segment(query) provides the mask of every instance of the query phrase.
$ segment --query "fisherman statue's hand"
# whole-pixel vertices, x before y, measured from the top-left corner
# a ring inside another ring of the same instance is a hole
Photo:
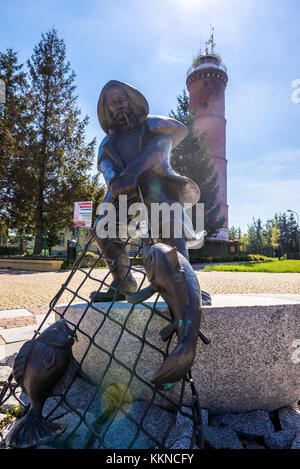
[[[109,191],[110,191],[114,198],[118,198],[120,194],[121,195],[126,195],[131,196],[137,192],[137,179],[132,175],[124,174],[117,177],[110,181],[109,187]]]

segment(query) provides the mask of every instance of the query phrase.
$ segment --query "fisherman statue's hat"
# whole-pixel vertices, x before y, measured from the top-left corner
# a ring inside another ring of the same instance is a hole
[[[146,120],[146,118],[149,113],[149,106],[147,101],[145,97],[132,85],[115,80],[111,80],[104,86],[102,90],[99,98],[97,111],[98,115],[99,122],[101,127],[105,133],[110,133],[113,125],[112,121],[112,117],[107,107],[105,100],[105,96],[108,90],[109,89],[116,86],[120,87],[123,90],[131,104],[134,107],[135,113],[138,118],[140,123]]]

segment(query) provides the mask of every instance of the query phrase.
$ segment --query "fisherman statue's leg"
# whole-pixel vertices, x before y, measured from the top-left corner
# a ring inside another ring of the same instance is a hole
[[[188,262],[189,260],[189,255],[188,250],[186,246],[186,238],[184,233],[182,229],[182,237],[176,237],[175,234],[178,230],[175,229],[176,223],[181,223],[180,219],[176,218],[174,214],[171,211],[169,220],[170,232],[170,236],[166,238],[162,236],[155,239],[155,244],[162,244],[176,249],[178,253],[185,257]],[[150,298],[156,291],[155,286],[150,284],[150,286],[139,291],[135,293],[130,294],[126,296],[127,301],[134,304],[140,303]],[[202,305],[211,305],[211,298],[209,294],[201,290]],[[159,231],[162,235],[164,232],[161,218],[160,223],[160,229]],[[197,280],[197,277],[193,270],[193,275]],[[143,259],[144,261],[144,254]]]
[[[160,223],[159,229],[160,237],[154,241],[157,243],[165,244],[171,247],[176,247],[177,251],[183,255],[189,261],[189,254],[188,250],[186,246],[186,238],[185,233],[187,221],[191,221],[187,217],[184,212],[184,208],[181,206],[181,213],[170,212],[168,219],[163,220],[162,215],[159,221]],[[171,201],[169,205],[174,204],[175,201]],[[166,237],[166,232],[167,234],[169,229],[169,235],[170,236]],[[164,196],[167,197],[167,195]]]
[[[189,258],[188,250],[186,248],[186,240],[184,234],[179,238],[175,237],[175,223],[179,221],[175,219],[173,212],[170,213],[169,221],[164,220],[164,223],[169,223],[170,231],[170,237],[166,238],[160,237],[154,240],[155,244],[163,244],[172,248],[174,248],[188,260]],[[157,291],[154,285],[150,284],[150,286],[136,292],[131,293],[126,295],[127,301],[134,304],[140,303],[148,299]],[[162,223],[162,219],[160,219],[159,222],[160,223],[159,232],[163,234]],[[144,260],[144,254],[143,256],[143,262]]]
[[[111,239],[107,238],[103,239],[97,237],[96,240],[100,251],[103,255],[106,264],[113,278],[113,280],[107,292],[92,292],[90,296],[94,302],[99,302],[115,300],[121,300],[125,299],[125,295],[135,292],[137,289],[137,283],[130,270],[130,263],[127,251],[122,241],[118,239]]]

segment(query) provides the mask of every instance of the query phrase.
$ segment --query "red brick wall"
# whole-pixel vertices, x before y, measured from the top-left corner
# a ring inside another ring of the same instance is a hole
[[[204,131],[207,133],[205,141],[215,165],[215,169],[218,175],[219,192],[217,198],[217,202],[221,204],[221,208],[220,215],[225,216],[226,221],[222,228],[228,228],[227,182],[226,138],[225,99],[225,89],[227,81],[227,77],[224,72],[209,68],[208,65],[207,69],[193,72],[187,79],[187,84],[189,92],[191,111],[195,113],[195,126],[200,132]],[[208,86],[203,86],[206,81]],[[212,73],[219,76],[211,76]]]

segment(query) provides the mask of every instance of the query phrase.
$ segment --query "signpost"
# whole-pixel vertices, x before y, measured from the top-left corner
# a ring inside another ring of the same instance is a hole
[[[92,201],[88,201],[84,202],[76,202],[74,203],[74,207],[73,226],[76,227],[87,228],[91,228],[92,220]]]
[[[84,202],[75,202],[74,204],[74,208],[73,225],[76,230],[77,227],[77,233],[76,254],[77,258],[80,235],[80,229],[82,228],[86,229],[90,229],[92,224],[92,201],[86,201]]]

